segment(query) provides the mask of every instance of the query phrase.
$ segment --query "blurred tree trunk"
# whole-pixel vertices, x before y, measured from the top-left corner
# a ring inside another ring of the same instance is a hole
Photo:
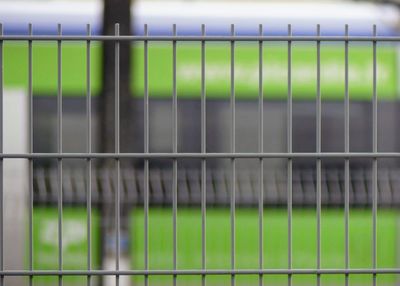
[[[115,96],[115,41],[105,41],[103,44],[102,83],[103,83],[99,101],[99,142],[100,152],[115,152],[115,122],[114,118],[115,114],[114,108]],[[130,68],[131,57],[130,46],[131,42],[121,40],[120,45],[120,145],[120,152],[132,152],[133,144],[133,103],[129,85],[132,76]],[[120,28],[120,35],[131,35],[131,27],[130,0],[104,0],[103,23],[103,35],[115,35],[115,24],[119,22]]]
[[[99,109],[97,121],[98,123],[98,138],[100,152],[106,152],[111,153],[115,152],[115,75],[115,41],[103,41],[102,60],[102,89],[99,99]],[[126,41],[120,41],[120,48],[119,74],[120,108],[120,152],[132,151],[133,145],[133,103],[130,91],[129,85],[132,74],[130,68],[131,56],[130,47],[130,43]],[[104,0],[103,21],[103,35],[115,35],[115,24],[119,22],[119,26],[120,35],[131,35],[131,29],[130,0]],[[107,217],[112,220],[108,210],[109,204],[103,204],[101,208],[101,246],[101,255],[103,258],[107,256],[106,242],[109,234],[106,228],[106,223]],[[101,160],[99,165],[113,164],[113,160]],[[105,283],[100,280],[101,286]]]

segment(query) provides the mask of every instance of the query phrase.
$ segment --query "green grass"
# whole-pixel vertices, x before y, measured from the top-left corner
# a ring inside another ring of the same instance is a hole
[[[207,209],[206,244],[207,269],[230,269],[231,250],[229,209]],[[264,213],[264,236],[263,247],[264,268],[286,269],[288,252],[287,212],[283,209],[266,209]],[[317,257],[316,214],[314,210],[295,209],[293,213],[293,233],[292,242],[293,268],[315,269]],[[199,209],[182,208],[178,210],[178,251],[177,256],[179,269],[201,269],[201,214]],[[171,209],[151,208],[149,219],[149,257],[150,269],[172,269],[172,214]],[[321,268],[345,268],[344,229],[344,219],[343,210],[324,209],[322,213],[321,246]],[[256,209],[236,209],[236,269],[258,269],[259,250],[258,245],[258,214]],[[350,268],[372,268],[372,216],[370,210],[352,209],[350,216]],[[378,214],[378,267],[397,267],[398,235],[397,236],[398,212],[390,210],[380,210]],[[143,269],[144,246],[143,241],[144,218],[142,209],[138,209],[132,213],[131,243],[132,269]],[[293,275],[293,285],[313,285],[316,280],[315,275]],[[265,282],[271,285],[287,285],[287,275],[264,275]],[[323,285],[334,285],[343,284],[345,275],[322,275]],[[206,278],[209,285],[229,285],[230,276],[211,276]],[[351,285],[363,285],[371,282],[371,275],[350,275]],[[256,275],[237,276],[238,285],[255,285],[259,279]],[[184,276],[177,278],[181,285],[200,285],[200,277]],[[397,278],[393,275],[378,276],[379,285],[394,285]],[[151,285],[167,285],[172,277],[150,277]],[[143,278],[133,278],[137,284],[141,285]]]

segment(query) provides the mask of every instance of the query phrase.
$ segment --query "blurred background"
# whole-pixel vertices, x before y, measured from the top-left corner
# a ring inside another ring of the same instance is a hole
[[[259,35],[259,24],[263,24],[263,35],[287,35],[291,23],[293,35],[316,35],[320,23],[322,36],[343,36],[348,23],[350,36],[370,36],[376,23],[378,36],[400,36],[400,1],[218,1],[86,0],[64,1],[39,0],[9,1],[1,0],[0,19],[5,35],[28,35],[28,24],[32,22],[34,35],[85,35],[89,23],[92,35],[114,34],[114,23],[120,23],[120,35],[144,35],[144,24],[148,25],[148,35],[172,35],[172,25],[177,24],[177,35],[201,35],[201,25],[206,24],[206,35],[229,35],[233,23],[237,35]],[[62,146],[60,151],[57,117],[58,72],[57,42],[34,41],[32,53],[33,119],[33,152],[44,153],[87,153],[87,57],[86,42],[63,42],[61,50]],[[29,152],[28,91],[28,41],[3,41],[4,153]],[[57,159],[34,159],[33,164],[33,268],[39,270],[58,269],[58,192]],[[208,42],[206,46],[206,152],[231,152],[230,69],[230,43]],[[263,42],[264,152],[287,152],[288,42]],[[172,107],[173,79],[172,43],[149,41],[148,60],[149,122],[149,152],[172,153],[173,111]],[[317,49],[315,42],[292,42],[293,152],[316,152]],[[63,159],[63,269],[87,269],[87,260],[86,159]],[[177,42],[178,152],[201,152],[201,42]],[[208,159],[206,176],[207,210],[207,269],[229,269],[231,248],[229,206],[232,185],[230,159]],[[144,153],[144,44],[121,42],[120,75],[121,152]],[[311,158],[293,159],[293,268],[315,269],[317,260],[316,199],[316,160]],[[90,47],[92,152],[115,152],[114,138],[114,43],[92,41]],[[264,268],[287,269],[288,242],[286,159],[264,159]],[[345,42],[322,42],[321,46],[322,152],[344,152]],[[178,164],[178,269],[201,269],[201,159],[179,159]],[[24,160],[5,160],[4,179],[5,205],[5,269],[28,269],[28,162]],[[258,99],[259,63],[258,42],[237,42],[235,52],[236,152],[258,152]],[[372,98],[373,57],[372,42],[350,42],[349,47],[350,140],[350,152],[372,152]],[[172,229],[172,159],[149,159],[150,172],[149,269],[172,269],[173,254]],[[92,171],[92,269],[115,269],[115,166],[113,161],[95,159]],[[144,162],[138,159],[123,159],[121,178],[121,269],[144,269],[144,216],[143,212]],[[344,180],[344,159],[322,159],[322,268],[345,268]],[[236,268],[258,269],[258,223],[259,159],[238,159],[236,165]],[[399,45],[394,43],[377,43],[378,152],[400,152],[400,140],[397,130],[400,118]],[[350,268],[372,268],[371,159],[350,159]],[[390,158],[378,161],[378,267],[399,268],[399,247],[400,161]],[[293,285],[308,285],[315,282],[315,275],[293,275]],[[265,284],[287,285],[287,275],[264,276]],[[398,275],[378,275],[379,285],[399,285]],[[344,275],[326,275],[321,279],[327,286],[344,283]],[[206,277],[208,285],[229,285],[231,276]],[[364,285],[371,281],[371,275],[350,275],[351,285]],[[201,285],[201,277],[178,277],[179,285]],[[237,276],[238,285],[252,285],[258,283],[258,276]],[[121,285],[143,285],[143,277],[121,277]],[[92,285],[115,285],[115,277],[95,277]],[[86,285],[86,277],[65,277],[64,285]],[[33,277],[36,285],[54,285],[57,277]],[[151,286],[171,284],[171,277],[150,277]],[[25,285],[26,279],[7,278],[9,285]]]

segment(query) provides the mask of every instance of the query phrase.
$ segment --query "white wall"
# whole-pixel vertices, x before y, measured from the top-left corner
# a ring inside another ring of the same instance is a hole
[[[27,245],[28,239],[26,230],[28,226],[27,221],[28,181],[28,160],[24,159],[4,159],[3,181],[4,203],[4,268],[8,270],[15,270],[27,268]],[[19,90],[8,90],[4,90],[3,105],[3,143],[4,153],[24,153],[28,152],[28,100],[26,92]],[[5,281],[5,285],[23,285],[24,278],[8,277]]]

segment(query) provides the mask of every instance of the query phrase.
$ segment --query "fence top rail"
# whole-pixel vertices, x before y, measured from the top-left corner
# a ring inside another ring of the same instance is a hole
[[[400,36],[185,36],[160,36],[122,35],[95,35],[91,36],[87,35],[0,35],[0,41],[140,41],[153,41],[158,42],[171,41],[194,42],[208,41],[209,42],[229,42],[233,41],[250,42],[268,41],[273,42],[308,42],[306,41],[315,42],[379,42],[400,42]]]

